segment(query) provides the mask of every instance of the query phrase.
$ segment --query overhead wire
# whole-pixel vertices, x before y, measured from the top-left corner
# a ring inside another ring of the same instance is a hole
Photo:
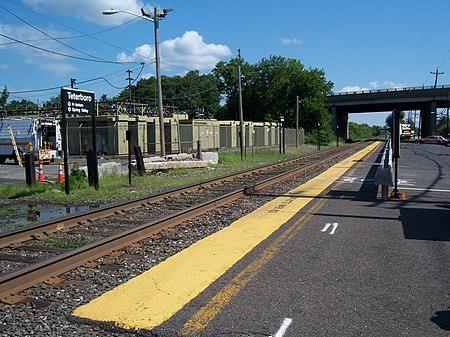
[[[0,36],[5,38],[19,43],[35,49],[47,52],[52,54],[69,58],[81,60],[86,61],[101,63],[114,64],[135,64],[139,62],[125,62],[115,61],[99,60],[86,58],[67,54],[62,53],[37,46],[18,40],[0,33]]]
[[[111,77],[115,78],[119,76],[122,72],[123,74],[124,70],[120,70],[103,76],[101,76],[94,78],[85,80],[77,81],[77,84],[82,84],[89,83],[94,81],[101,80],[106,82],[112,87],[116,89],[121,89],[121,90],[127,87],[127,86],[123,87],[119,87],[112,84],[107,78],[107,77]],[[31,93],[35,93],[49,91],[57,90],[70,84],[64,84],[57,86],[48,88],[36,89],[23,90],[13,91],[9,91],[9,94],[15,95],[20,94]],[[143,68],[147,65],[141,63],[140,71],[136,79],[137,80],[142,72]]]
[[[11,0],[6,0],[16,5],[48,20],[81,34],[80,36],[72,37],[67,38],[73,38],[88,37],[93,39],[97,41],[115,48],[120,50],[131,54],[135,53],[126,49],[111,43],[98,38],[94,36],[119,28],[139,19],[137,16],[121,24],[105,30],[91,34],[87,34],[77,29],[65,24],[51,18],[19,4]],[[152,60],[143,55],[136,53],[137,56],[142,57],[147,62]],[[30,42],[29,40],[25,42]]]
[[[0,8],[1,8],[29,26],[36,30],[42,34],[48,37],[52,40],[61,44],[68,48],[87,56],[92,58],[87,58],[70,55],[54,51],[27,43],[5,35],[0,33],[1,36],[21,44],[43,51],[49,52],[49,53],[61,56],[73,58],[80,60],[95,62],[105,63],[122,64],[137,63],[135,62],[129,62],[111,61],[91,55],[56,39],[49,34],[31,24],[10,11],[0,4]]]
[[[0,7],[18,19],[52,40],[57,42],[75,51],[90,57],[86,58],[54,51],[28,43],[29,42],[48,40],[46,39],[24,40],[22,41],[0,33],[1,36],[12,41],[12,42],[0,44],[0,46],[15,43],[21,44],[39,50],[64,57],[93,62],[113,64],[135,64],[139,62],[130,62],[110,61],[91,55],[60,41],[61,40],[88,37],[118,49],[141,57],[148,60],[142,65],[138,74],[131,84],[134,84],[138,80],[145,66],[155,62],[155,58],[149,59],[142,55],[125,49],[95,37],[93,35],[98,35],[112,30],[118,28],[138,19],[134,18],[122,24],[97,33],[87,34],[65,24],[57,21],[33,10],[23,6],[11,0],[7,1],[25,9],[76,32],[81,34],[77,36],[59,37],[54,37],[26,21],[13,13],[0,4]],[[113,84],[107,79],[111,75],[100,76],[95,78],[76,82],[79,84],[84,84],[97,81],[100,81],[91,85],[91,86],[105,82],[115,89],[122,90],[129,86],[120,87]],[[11,91],[10,94],[36,93],[60,89],[64,85],[48,88],[27,90],[15,91]],[[204,93],[215,89],[217,87],[212,87],[200,92],[178,97],[169,98],[165,97],[164,100],[174,100],[187,98],[200,95]],[[161,61],[162,64],[181,69],[191,71],[191,69]]]

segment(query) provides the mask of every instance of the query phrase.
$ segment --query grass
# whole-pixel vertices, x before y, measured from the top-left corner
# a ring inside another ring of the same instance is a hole
[[[66,249],[73,249],[81,247],[93,242],[95,241],[84,238],[76,237],[78,238],[51,235],[45,240],[47,244],[51,247]]]
[[[32,200],[70,205],[77,204],[103,204],[150,194],[155,192],[225,175],[235,172],[307,154],[315,151],[315,146],[304,145],[298,148],[287,148],[285,154],[280,154],[278,149],[270,149],[256,150],[252,153],[248,151],[243,161],[239,152],[227,152],[219,153],[219,165],[211,165],[207,168],[185,169],[173,169],[152,174],[147,173],[141,176],[136,174],[132,176],[132,184],[128,186],[128,176],[121,176],[117,174],[104,175],[100,178],[98,190],[88,184],[87,179],[79,171],[71,175],[70,182],[71,187],[69,196],[64,193],[64,184],[53,185],[39,184],[31,187],[24,184],[1,184],[0,189],[0,194],[3,198]]]

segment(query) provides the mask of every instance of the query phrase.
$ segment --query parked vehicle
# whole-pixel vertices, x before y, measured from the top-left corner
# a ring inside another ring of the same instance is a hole
[[[416,141],[419,142],[421,144],[425,143],[432,144],[436,144],[443,145],[447,140],[447,139],[441,136],[429,136],[424,138],[420,138]]]
[[[403,140],[407,140],[414,137],[414,132],[411,128],[411,124],[400,124],[400,138]]]
[[[0,164],[3,164],[7,159],[11,159],[18,163],[22,155],[31,151],[35,152],[35,157],[42,161],[51,161],[62,156],[62,136],[59,122],[55,118],[47,117],[39,118],[27,118],[5,119],[0,120]],[[17,150],[13,147],[15,142]]]

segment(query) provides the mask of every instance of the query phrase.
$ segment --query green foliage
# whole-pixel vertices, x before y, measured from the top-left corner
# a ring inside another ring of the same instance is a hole
[[[41,194],[48,192],[51,188],[51,186],[46,184],[37,184],[32,186],[13,184],[2,184],[0,187],[0,195],[7,198],[14,199],[26,197]]]
[[[161,79],[163,91],[163,104],[168,107],[174,107],[179,111],[184,111],[194,117],[202,117],[211,118],[218,112],[220,101],[220,95],[216,78],[210,74],[200,75],[198,71],[190,71],[183,76],[173,76],[175,77],[162,76]],[[135,102],[147,104],[152,107],[157,107],[157,82],[155,77],[149,77],[151,78],[139,80],[136,85],[131,87],[132,94],[132,98]],[[116,99],[124,101],[130,100],[128,87],[120,93]],[[200,111],[203,116],[198,116]]]
[[[73,249],[81,247],[93,242],[95,241],[92,239],[88,239],[81,237],[66,236],[62,236],[50,235],[45,241],[52,247],[66,249]]]
[[[6,108],[6,104],[9,96],[9,92],[6,86],[4,86],[4,88],[0,96],[0,109],[4,109]]]
[[[71,170],[69,180],[70,184],[70,188],[73,190],[80,189],[84,188],[88,186],[88,183],[85,171],[82,170],[77,167],[73,167]]]
[[[385,122],[385,127],[388,128],[392,133],[392,125],[393,119],[392,121],[393,115],[394,114],[390,114],[386,117]],[[405,112],[404,111],[400,111],[400,123],[404,123],[405,116]]]
[[[450,136],[450,133],[448,136],[447,134],[448,130],[447,127],[448,124],[450,129],[450,121],[447,121],[447,116],[445,115],[440,115],[442,116],[438,119],[437,128],[437,133],[447,138]]]
[[[13,112],[28,111],[36,111],[38,108],[37,104],[33,102],[23,99],[20,101],[16,100],[12,100],[10,103],[6,104],[6,110],[9,111]]]
[[[239,64],[243,75],[242,84],[244,119],[256,122],[279,121],[281,116],[285,117],[286,127],[294,127],[296,119],[296,97],[299,96],[300,104],[300,124],[307,132],[315,129],[318,122],[322,125],[324,130],[330,127],[330,114],[324,106],[325,100],[325,94],[331,90],[332,86],[331,82],[326,81],[324,71],[319,69],[305,69],[303,64],[299,60],[286,58],[279,56],[272,56],[268,59],[264,58],[256,64],[252,65],[238,58],[232,59],[228,62],[218,62],[213,72],[220,82],[220,89],[226,100],[226,105],[220,112],[219,119],[237,119],[238,103],[237,70]]]
[[[363,124],[359,124],[354,122],[350,122],[349,125],[349,138],[352,140],[356,140],[369,139],[375,137],[381,136],[384,132],[382,127],[380,126],[370,126],[364,123]]]

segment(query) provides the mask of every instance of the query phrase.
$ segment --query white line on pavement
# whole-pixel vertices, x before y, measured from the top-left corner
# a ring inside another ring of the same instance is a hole
[[[450,190],[438,189],[419,188],[417,188],[403,187],[402,185],[401,189],[410,190],[420,191],[435,192],[441,192],[450,193]]]
[[[284,336],[288,328],[292,322],[292,319],[290,318],[285,318],[281,326],[275,335],[272,336],[275,337],[280,337]]]
[[[327,223],[321,231],[324,232],[326,232],[330,226],[334,226],[333,227],[330,233],[332,235],[334,234],[339,224],[337,223]]]

